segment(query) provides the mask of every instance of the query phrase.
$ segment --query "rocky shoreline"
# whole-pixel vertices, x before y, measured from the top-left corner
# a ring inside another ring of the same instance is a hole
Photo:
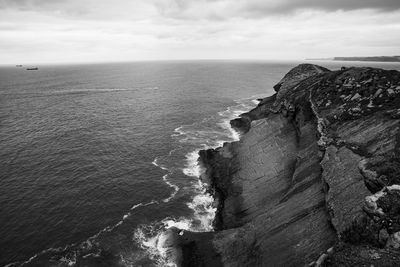
[[[400,72],[370,68],[343,68],[334,72],[313,64],[301,64],[290,71],[274,88],[277,93],[261,100],[256,108],[231,121],[231,126],[242,133],[240,141],[225,144],[219,148],[200,151],[201,163],[207,170],[201,179],[206,179],[216,200],[217,212],[214,224],[215,232],[197,233],[170,229],[170,241],[167,245],[178,266],[396,266],[400,259],[400,156]]]

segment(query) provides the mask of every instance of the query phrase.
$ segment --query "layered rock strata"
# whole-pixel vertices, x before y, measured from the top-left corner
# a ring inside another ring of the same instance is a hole
[[[198,233],[171,231],[175,241],[173,246],[179,266],[360,266],[367,264],[377,266],[396,266],[400,257],[400,185],[400,117],[400,72],[369,68],[343,68],[335,72],[312,64],[303,64],[291,70],[275,87],[276,94],[261,100],[256,108],[231,121],[231,125],[242,133],[240,141],[226,144],[222,147],[199,152],[206,171],[202,178],[207,180],[216,199],[217,213],[214,224],[216,232]]]

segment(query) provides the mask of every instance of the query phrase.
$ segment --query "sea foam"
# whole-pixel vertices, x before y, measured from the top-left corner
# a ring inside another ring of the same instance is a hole
[[[199,122],[191,125],[184,125],[175,129],[171,137],[179,140],[177,142],[189,145],[193,148],[185,154],[185,163],[181,170],[186,176],[196,178],[191,187],[193,194],[191,201],[185,204],[193,211],[193,216],[189,218],[165,218],[159,222],[155,222],[147,225],[141,225],[136,228],[133,235],[133,239],[147,252],[150,258],[156,262],[158,266],[176,266],[171,257],[166,243],[168,238],[165,230],[172,227],[196,232],[213,231],[212,223],[214,219],[216,210],[213,197],[208,193],[207,189],[208,185],[201,180],[200,177],[204,171],[199,164],[199,151],[202,149],[215,148],[221,146],[224,142],[239,141],[239,134],[230,127],[230,120],[236,117],[254,107],[256,103],[253,99],[245,99],[236,101],[236,105],[229,107],[225,110],[218,113],[218,115],[209,118],[205,118]],[[83,258],[99,255],[102,249],[96,248],[97,239],[104,233],[111,232],[122,224],[133,214],[135,209],[155,204],[165,203],[174,198],[180,189],[176,184],[169,180],[171,173],[168,167],[159,162],[159,158],[155,158],[152,164],[167,172],[162,176],[162,180],[173,189],[171,193],[168,197],[161,200],[155,200],[145,203],[139,203],[132,206],[129,211],[122,215],[121,219],[113,225],[107,226],[83,242],[70,244],[64,247],[49,248],[40,252],[23,262],[16,262],[8,264],[7,266],[19,266],[29,264],[39,257],[51,253],[62,253],[66,254],[58,260],[61,263],[70,266],[75,265],[78,255]],[[174,150],[170,150],[169,155],[170,157]],[[117,91],[125,89],[110,89]]]
[[[148,225],[141,225],[135,231],[134,238],[142,248],[146,250],[150,258],[156,262],[158,266],[176,266],[168,253],[168,249],[166,245],[167,239],[166,229],[173,227],[196,232],[213,231],[212,224],[215,216],[216,210],[213,197],[207,190],[208,185],[199,178],[205,170],[199,165],[199,151],[203,149],[216,148],[220,146],[225,142],[239,141],[240,137],[239,133],[232,129],[229,121],[248,111],[256,106],[258,102],[254,101],[254,98],[249,98],[236,101],[236,105],[229,107],[225,110],[210,118],[206,118],[199,122],[189,125],[184,125],[176,128],[171,136],[179,142],[190,146],[194,148],[185,154],[185,163],[182,169],[182,173],[189,177],[198,178],[192,185],[193,196],[191,201],[186,204],[193,212],[192,218],[167,218],[161,221]],[[159,167],[164,170],[168,170],[168,168],[159,164],[157,158],[153,162],[154,165]],[[176,190],[166,199],[171,200],[176,194]],[[171,187],[175,185],[166,179],[163,180]]]

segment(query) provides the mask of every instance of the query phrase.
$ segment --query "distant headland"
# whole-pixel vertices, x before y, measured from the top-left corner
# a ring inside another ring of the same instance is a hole
[[[375,56],[371,57],[334,57],[333,60],[340,61],[367,61],[386,62],[400,62],[400,56]]]
[[[359,61],[378,62],[400,62],[400,56],[374,56],[370,57],[343,57],[323,58],[309,58],[305,60],[325,60],[344,61]]]

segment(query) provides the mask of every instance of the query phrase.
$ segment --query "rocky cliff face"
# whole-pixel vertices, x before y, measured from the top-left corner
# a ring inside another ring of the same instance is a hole
[[[186,232],[177,235],[178,230],[172,230],[175,239],[174,246],[179,264],[185,266],[356,266],[367,264],[377,266],[396,266],[400,258],[400,72],[370,68],[353,68],[331,71],[316,65],[302,64],[289,72],[275,87],[277,94],[262,100],[256,108],[232,121],[231,125],[243,133],[240,141],[226,144],[221,148],[200,152],[202,163],[207,169],[204,179],[208,180],[217,202],[218,210],[215,222],[215,233],[194,233]]]

